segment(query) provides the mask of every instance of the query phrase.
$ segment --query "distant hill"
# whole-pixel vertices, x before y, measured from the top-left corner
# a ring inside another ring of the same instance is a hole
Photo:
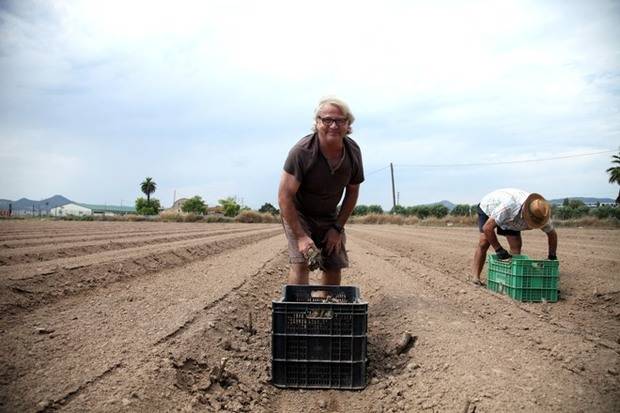
[[[567,198],[555,199],[549,200],[550,203],[554,205],[563,205],[564,199],[568,198],[570,200],[576,200],[581,201],[588,205],[596,204],[598,202],[602,204],[607,204],[611,203],[611,204],[615,203],[615,200],[611,198],[606,198],[586,197],[565,197]]]
[[[434,204],[440,204],[446,207],[451,211],[455,206],[456,205],[451,202],[446,200],[443,200],[439,202]]]
[[[15,201],[3,199],[0,199],[0,210],[8,210],[10,205],[14,213],[25,212],[30,213],[34,210],[36,215],[41,211],[42,213],[48,211],[52,208],[69,203],[74,202],[61,195],[55,195],[49,198],[41,200],[31,200],[26,198],[22,198]]]
[[[615,200],[611,198],[584,197],[583,197],[566,197],[570,200],[578,200],[583,202],[587,205],[594,205],[598,202],[601,204],[611,204],[615,203]],[[447,200],[443,200],[438,202],[427,204],[423,204],[429,206],[440,204],[446,206],[450,211],[457,205]],[[552,199],[548,201],[553,205],[562,205],[565,198],[558,199]]]

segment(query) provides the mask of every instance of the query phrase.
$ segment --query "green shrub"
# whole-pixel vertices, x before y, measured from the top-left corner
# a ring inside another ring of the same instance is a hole
[[[356,205],[352,213],[353,216],[361,216],[366,215],[370,212],[368,210],[368,206],[364,205]]]
[[[159,199],[152,198],[149,200],[144,199],[146,198],[138,197],[135,202],[136,212],[141,215],[156,215],[160,213],[161,207]]]
[[[449,213],[449,209],[445,206],[441,204],[434,204],[429,207],[429,214],[433,216],[439,218],[445,217]]]
[[[383,214],[384,211],[380,205],[369,205],[368,208],[368,214]]]
[[[396,215],[406,215],[406,208],[400,205],[395,205],[390,211],[391,214]]]
[[[605,219],[610,217],[620,219],[620,207],[614,207],[610,205],[603,205],[596,208],[590,209],[590,214],[600,219]]]
[[[186,213],[192,213],[198,215],[202,215],[206,214],[207,210],[207,206],[203,200],[200,196],[197,195],[193,197],[186,200],[182,205],[181,210]]]
[[[416,216],[420,219],[424,219],[428,217],[429,216],[431,211],[429,206],[424,205],[420,205],[418,206],[411,206],[406,208],[407,214],[409,216]]]
[[[220,205],[221,205],[224,212],[224,215],[228,217],[234,217],[239,214],[241,207],[236,201],[233,197],[229,197],[228,198],[222,199],[218,201]]]
[[[471,208],[469,205],[465,204],[459,204],[454,207],[450,213],[450,215],[457,216],[467,216],[471,215]]]
[[[279,214],[279,210],[275,208],[272,204],[268,203],[266,203],[260,208],[259,208],[258,212],[263,213],[268,213],[272,215],[277,215]]]

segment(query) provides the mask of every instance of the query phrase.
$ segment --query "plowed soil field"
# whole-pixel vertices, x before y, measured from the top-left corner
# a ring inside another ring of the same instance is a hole
[[[520,303],[467,282],[478,234],[475,228],[349,225],[347,231],[351,267],[344,271],[343,284],[358,285],[369,306],[368,335],[368,387],[361,391],[278,389],[271,385],[271,300],[279,298],[288,271],[285,239],[280,224],[242,224],[21,221],[0,221],[0,411],[77,411],[382,412],[392,411],[463,412],[619,412],[620,404],[620,230],[559,228],[560,300],[556,303]],[[534,257],[546,257],[546,237],[538,230],[524,233],[524,253]],[[405,331],[415,336],[415,345],[401,355],[395,352],[397,342]]]

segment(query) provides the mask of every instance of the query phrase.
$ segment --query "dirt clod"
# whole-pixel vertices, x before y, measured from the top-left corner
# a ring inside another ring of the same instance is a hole
[[[44,335],[45,334],[50,334],[54,332],[55,330],[53,329],[41,327],[37,327],[36,329],[35,327],[35,332],[38,334]]]
[[[404,332],[406,333],[403,333],[398,341],[395,346],[395,350],[396,354],[401,354],[408,351],[414,345],[417,338],[417,337],[413,336],[408,332]]]

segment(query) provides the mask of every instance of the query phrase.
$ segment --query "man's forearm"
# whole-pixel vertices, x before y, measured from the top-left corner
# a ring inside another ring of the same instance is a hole
[[[279,198],[279,204],[282,218],[288,225],[297,239],[305,235],[305,233],[302,228],[293,201],[290,196],[285,195],[281,195]]]
[[[337,221],[339,225],[344,226],[346,223],[356,205],[359,193],[359,186],[354,189],[347,188],[338,216]]]
[[[558,241],[557,232],[554,230],[550,231],[552,232],[547,233],[548,241],[548,251],[549,255],[556,255],[557,253],[557,249]]]

